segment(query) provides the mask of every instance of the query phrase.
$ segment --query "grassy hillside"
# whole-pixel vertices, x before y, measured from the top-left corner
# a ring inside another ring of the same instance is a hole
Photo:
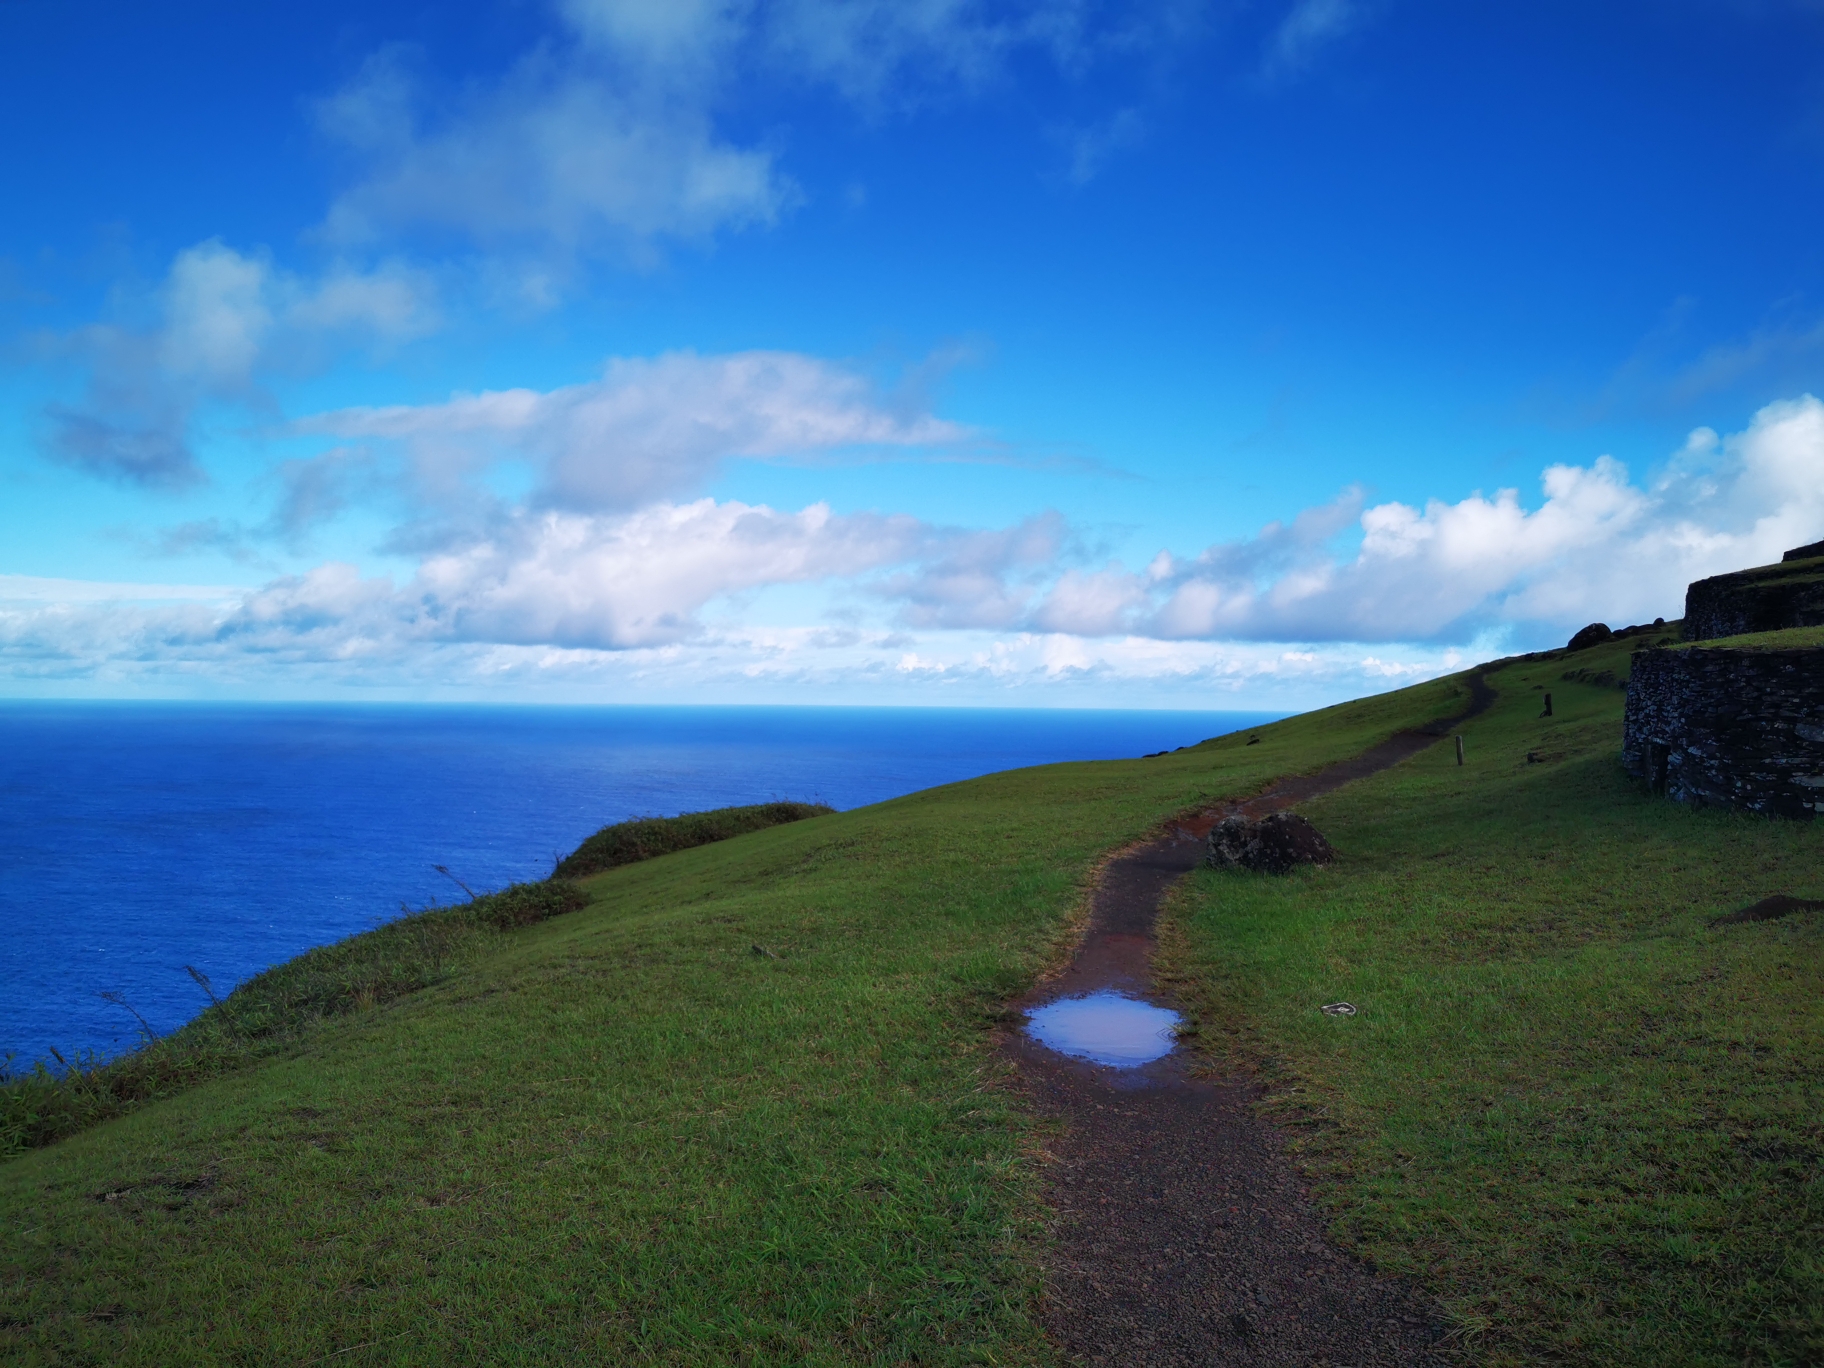
[[[1018,771],[738,837],[591,877],[588,907],[500,937],[426,989],[322,1022],[270,1057],[0,1167],[0,1357],[11,1363],[1033,1363],[1050,1361],[1028,1314],[1040,1250],[1040,1147],[987,1044],[994,1014],[1061,946],[1096,860],[1177,811],[1333,760],[1461,706],[1461,683],[1443,680],[1155,759]],[[1465,1356],[1493,1363],[1812,1365],[1824,1361],[1824,1021],[1820,915],[1712,929],[1709,918],[1776,892],[1824,898],[1824,828],[1686,810],[1646,796],[1621,775],[1616,757],[1629,641],[1498,671],[1496,708],[1466,726],[1467,765],[1445,744],[1304,809],[1342,851],[1337,865],[1280,879],[1205,871],[1188,880],[1172,909],[1169,962],[1212,1056],[1262,1071],[1344,1239],[1419,1280],[1453,1315]],[[1340,998],[1362,1008],[1352,1020],[1315,1010]]]
[[[1563,679],[1564,671],[1625,677],[1631,641],[1595,648],[1564,660],[1522,662],[1490,676],[1502,697],[1491,712],[1465,726],[1467,765],[1444,746],[1302,809],[1343,852],[1336,866],[1277,881],[1206,870],[1179,890],[1172,960],[1213,1041],[1264,1068],[1278,1114],[1295,1126],[1341,1228],[1376,1260],[1420,1278],[1453,1312],[1464,1341],[1489,1363],[1824,1364],[1824,919],[1815,912],[1776,922],[1709,928],[1709,919],[1774,893],[1824,898],[1824,826],[1689,810],[1646,795],[1618,769],[1620,691]],[[1316,1007],[1342,998],[1361,1008],[1352,1020],[1323,1016]],[[1554,693],[1554,718],[1540,718],[1542,691]]]
[[[1027,1314],[1036,1250],[1036,1162],[988,1045],[990,1018],[1057,948],[1095,861],[1180,809],[1355,753],[1400,727],[1456,710],[1463,689],[1444,681],[1262,729],[1260,745],[1237,739],[1145,761],[1056,766],[993,776],[849,813],[817,817],[609,871],[584,882],[589,907],[511,934],[428,989],[322,1022],[280,1054],[0,1166],[0,1356],[10,1363],[411,1363],[734,1362],[769,1364],[1030,1362],[1045,1357]]]

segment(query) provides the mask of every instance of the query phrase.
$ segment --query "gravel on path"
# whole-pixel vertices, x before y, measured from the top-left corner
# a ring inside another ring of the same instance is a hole
[[[1192,1076],[1184,1048],[1139,1069],[1117,1070],[1071,1060],[1011,1030],[1004,1039],[1040,1112],[1062,1121],[1050,1178],[1056,1242],[1040,1317],[1050,1337],[1077,1362],[1133,1368],[1172,1365],[1296,1365],[1326,1368],[1443,1364],[1443,1329],[1434,1310],[1407,1286],[1334,1246],[1279,1132],[1256,1111],[1257,1088],[1245,1080],[1218,1082]],[[1079,953],[1063,974],[1038,987],[1016,1008],[1109,988],[1162,1002],[1150,974],[1157,912],[1172,884],[1201,861],[1208,828],[1231,811],[1262,817],[1409,758],[1491,703],[1495,695],[1479,674],[1472,676],[1471,706],[1460,716],[1394,737],[1362,755],[1201,816],[1110,861],[1093,896],[1090,924]]]

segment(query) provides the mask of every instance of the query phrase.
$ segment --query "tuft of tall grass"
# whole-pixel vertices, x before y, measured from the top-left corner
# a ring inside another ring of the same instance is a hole
[[[835,809],[823,804],[782,801],[748,806],[729,807],[667,818],[638,818],[606,827],[586,839],[577,850],[556,865],[554,878],[580,878],[621,866],[782,824],[833,813]]]
[[[92,1053],[70,1060],[53,1050],[54,1065],[39,1060],[28,1070],[14,1072],[10,1055],[0,1067],[0,1161],[40,1147],[278,1051],[323,1019],[372,1008],[438,982],[497,943],[503,934],[585,906],[589,898],[573,882],[557,880],[518,884],[463,904],[412,912],[371,931],[314,949],[251,978],[221,1000],[199,971],[189,970],[211,999],[211,1006],[178,1031],[158,1039],[146,1025],[146,1041],[134,1051],[105,1061]]]

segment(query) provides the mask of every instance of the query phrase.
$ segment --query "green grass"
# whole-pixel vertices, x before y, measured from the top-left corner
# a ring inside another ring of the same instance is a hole
[[[1174,900],[1169,964],[1213,1044],[1261,1070],[1342,1234],[1376,1262],[1419,1279],[1453,1313],[1461,1342],[1490,1364],[1818,1364],[1824,1359],[1824,919],[1817,914],[1710,930],[1708,919],[1775,892],[1824,898],[1824,827],[1684,808],[1644,794],[1618,768],[1620,692],[1562,679],[1564,666],[1625,675],[1628,641],[1562,659],[1520,662],[1490,677],[1502,697],[1492,712],[1465,726],[1467,765],[1445,747],[1302,808],[1342,852],[1335,866],[1280,879],[1204,870]],[[1352,1020],[1324,1017],[1317,1006],[1341,998],[1361,1008]],[[1554,718],[1539,718],[1539,685],[1554,692]]]
[[[585,840],[577,850],[557,864],[553,877],[573,879],[794,821],[835,811],[826,805],[785,801],[684,814],[668,818],[638,818],[605,827]]]
[[[1043,1244],[1036,1141],[989,1045],[994,1016],[1060,950],[1095,862],[1174,813],[1360,751],[1399,727],[1454,711],[1462,686],[1446,680],[1305,717],[1157,759],[1019,770],[623,866],[585,881],[589,907],[509,934],[424,989],[318,1020],[276,1053],[0,1166],[0,1356],[10,1363],[398,1363],[1023,1363],[1048,1359],[1030,1315]]]
[[[1680,643],[1671,649],[1725,649],[1780,650],[1814,648],[1824,644],[1824,626],[1812,626],[1746,634],[1730,637]]]
[[[333,944],[319,947],[249,979],[179,1030],[109,1060],[57,1057],[55,1070],[42,1060],[16,1074],[0,1069],[0,1161],[59,1140],[220,1075],[288,1050],[328,1018],[373,1008],[446,979],[495,948],[507,933],[587,905],[587,898],[571,883],[554,880],[513,886],[457,906],[426,909]],[[198,984],[217,996],[206,978]]]
[[[1824,579],[1824,558],[1814,557],[1803,560],[1790,562],[1778,562],[1765,566],[1751,568],[1714,577],[1733,586],[1755,583],[1808,583]]]

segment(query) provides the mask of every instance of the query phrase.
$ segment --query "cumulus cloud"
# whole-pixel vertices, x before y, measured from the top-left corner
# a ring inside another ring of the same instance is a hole
[[[830,580],[853,581],[883,567],[946,557],[966,535],[943,532],[913,518],[865,513],[840,516],[821,503],[793,512],[739,502],[704,499],[685,504],[659,503],[626,514],[520,513],[501,519],[487,534],[425,557],[406,583],[332,562],[243,591],[146,586],[135,588],[0,577],[0,602],[38,606],[1,613],[12,626],[0,654],[47,654],[62,632],[70,654],[79,655],[107,617],[72,610],[127,598],[208,601],[213,607],[128,615],[125,638],[165,659],[253,652],[320,661],[394,659],[451,644],[531,646],[613,652],[670,646],[700,637],[705,606],[751,591]]]
[[[921,411],[908,411],[885,401],[864,377],[828,362],[796,353],[752,352],[714,357],[681,351],[650,359],[611,359],[598,380],[548,391],[517,389],[456,396],[441,404],[343,410],[301,420],[298,430],[403,443],[424,485],[434,490],[498,460],[525,461],[537,470],[540,486],[534,501],[543,506],[585,510],[631,509],[652,500],[696,491],[728,458],[785,456],[860,446],[908,447],[952,444],[969,436],[968,430]]]
[[[1182,563],[1163,553],[1141,574],[1114,567],[1097,575],[1065,574],[1037,609],[1033,620],[1053,630],[1091,636],[1127,632],[1157,637],[1309,641],[1465,641],[1493,627],[1512,625],[1553,632],[1597,618],[1637,620],[1679,613],[1685,584],[1694,578],[1777,559],[1782,550],[1824,534],[1824,403],[1809,395],[1763,407],[1746,430],[1725,440],[1701,428],[1653,483],[1635,484],[1622,464],[1606,456],[1587,467],[1556,465],[1543,472],[1541,505],[1528,511],[1514,489],[1416,508],[1396,501],[1360,510],[1358,549],[1341,561],[1325,549],[1362,499],[1356,491],[1246,542],[1220,545]]]
[[[461,660],[463,670],[568,671],[580,679],[613,655],[686,682],[693,659],[706,671],[790,679],[909,681],[969,689],[1037,681],[1152,681],[1159,688],[1247,688],[1266,679],[1357,690],[1442,673],[1472,649],[1493,654],[1509,630],[1551,639],[1599,617],[1612,623],[1675,615],[1687,580],[1763,562],[1824,533],[1824,403],[1809,395],[1763,407],[1740,433],[1698,429],[1652,478],[1638,482],[1612,458],[1546,469],[1534,507],[1512,489],[1419,505],[1369,502],[1357,489],[1250,538],[1182,558],[1162,550],[1143,568],[1083,565],[1079,537],[1054,513],[1000,529],[941,528],[910,517],[653,496],[657,475],[578,484],[576,501],[500,508],[465,530],[452,524],[397,577],[334,563],[238,592],[149,586],[139,602],[124,590],[0,578],[0,657],[16,677],[127,668],[220,669],[236,662],[402,679],[427,662]],[[677,392],[746,395],[726,411],[704,405],[712,438],[679,448],[700,473],[723,452],[801,450],[814,443],[929,435],[920,421],[882,409],[855,380],[798,359],[681,357],[611,369],[599,386],[434,407],[437,422],[466,435],[482,419],[527,447],[547,420],[557,432],[660,434],[646,454],[671,448]],[[885,605],[881,620],[763,628],[749,622],[752,595],[819,584],[839,603]],[[299,519],[360,475],[356,457],[337,451],[292,472]],[[423,411],[400,408],[337,418],[370,433],[414,437]],[[568,410],[599,405],[606,419],[577,422]],[[546,468],[572,447],[553,437]]]
[[[366,272],[341,264],[313,281],[279,270],[265,256],[243,254],[213,239],[180,252],[148,304],[148,318],[139,324],[98,324],[53,341],[50,349],[74,358],[87,369],[86,389],[78,401],[46,406],[44,449],[53,459],[96,476],[147,487],[179,488],[202,479],[190,432],[199,405],[212,399],[248,399],[262,370],[307,365],[312,349],[338,339],[385,347],[421,335],[436,325],[433,294],[424,276],[394,264]]]
[[[660,504],[617,519],[551,512],[517,521],[498,536],[425,561],[412,592],[442,633],[468,640],[618,649],[675,643],[696,634],[698,611],[713,598],[762,587],[854,576],[906,558],[928,538],[917,519],[866,515],[837,516],[822,503],[792,514],[758,506],[704,499],[685,505]]]

